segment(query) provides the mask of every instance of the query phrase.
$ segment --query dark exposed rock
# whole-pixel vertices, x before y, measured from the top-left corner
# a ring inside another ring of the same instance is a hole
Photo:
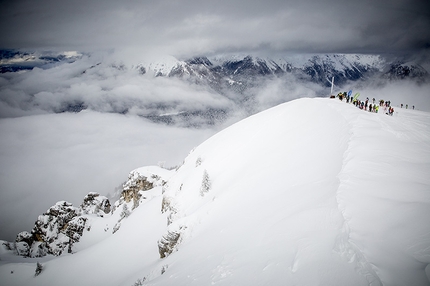
[[[21,242],[25,242],[29,245],[31,245],[32,244],[34,240],[33,239],[33,235],[30,233],[26,231],[21,231],[17,236],[15,241],[16,243]]]
[[[419,65],[415,64],[408,64],[400,62],[399,62],[392,64],[389,69],[385,74],[385,77],[391,79],[389,80],[394,80],[413,79],[418,81],[419,82],[423,82],[427,80],[429,76],[429,74],[424,68]]]
[[[35,277],[39,275],[40,275],[43,270],[43,265],[41,263],[37,262],[36,266],[35,275],[34,275]]]
[[[146,74],[146,68],[142,66],[139,66],[138,69],[139,73],[142,75]]]
[[[186,62],[191,65],[202,65],[209,66],[207,67],[213,66],[212,62],[206,57],[195,57],[193,58],[186,61]]]

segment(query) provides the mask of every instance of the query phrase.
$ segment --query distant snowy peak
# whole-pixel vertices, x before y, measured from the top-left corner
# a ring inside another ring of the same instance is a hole
[[[305,73],[311,77],[313,81],[320,83],[327,86],[330,81],[334,76],[335,82],[341,84],[348,80],[362,80],[378,74],[383,68],[383,61],[380,56],[374,55],[314,55],[300,67]]]
[[[328,65],[332,66],[335,70],[341,70],[347,68],[351,68],[355,65],[366,66],[371,66],[377,68],[383,68],[384,60],[378,55],[345,54],[307,54],[305,55],[293,55],[281,57],[273,58],[267,58],[259,59],[260,61],[264,61],[274,63],[279,66],[289,65],[293,67],[302,69],[308,66],[315,64],[324,65]]]
[[[155,77],[160,76],[167,76],[174,67],[182,63],[180,61],[175,58],[171,56],[163,56],[161,57],[157,57],[157,58],[142,62],[137,65],[137,69],[139,70],[141,74],[147,74],[155,76]]]
[[[419,81],[426,81],[430,78],[428,71],[421,65],[413,60],[397,58],[393,60],[388,60],[382,56],[378,55],[352,54],[299,54],[280,56],[258,56],[242,54],[230,55],[198,56],[183,60],[178,59],[172,56],[156,56],[134,65],[131,69],[136,69],[140,74],[155,77],[177,77],[190,79],[196,82],[208,81],[212,87],[219,91],[224,87],[238,86],[232,83],[240,85],[239,91],[243,91],[243,87],[250,86],[257,77],[274,76],[281,76],[285,74],[293,74],[306,81],[311,81],[328,87],[333,76],[337,85],[341,85],[349,81],[364,80],[375,76],[381,78],[392,80],[399,80],[410,78]],[[84,55],[76,51],[66,52],[26,52],[11,50],[0,50],[0,73],[32,69],[38,67],[46,69],[58,64],[75,61]],[[122,70],[128,70],[124,65],[115,66]]]
[[[417,78],[423,80],[428,77],[428,72],[423,68],[412,62],[405,63],[398,60],[390,62],[379,55],[345,54],[311,54],[309,55],[294,55],[279,57],[259,57],[248,55],[221,55],[209,57],[200,56],[181,61],[170,57],[164,62],[140,64],[139,69],[142,74],[148,73],[157,76],[180,77],[193,78],[197,81],[205,80],[218,90],[232,82],[238,83],[245,86],[250,85],[255,78],[269,76],[281,76],[285,74],[293,74],[304,80],[311,81],[328,87],[333,77],[338,85],[342,85],[348,81],[365,80],[374,76],[391,79]]]

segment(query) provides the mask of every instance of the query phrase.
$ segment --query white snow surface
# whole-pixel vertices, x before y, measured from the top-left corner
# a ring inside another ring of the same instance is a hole
[[[430,114],[422,111],[400,109],[392,116],[385,115],[381,107],[379,114],[366,112],[339,100],[320,98],[295,100],[254,115],[229,127],[210,138],[191,152],[178,170],[167,171],[156,167],[136,169],[143,175],[156,174],[168,182],[147,192],[144,201],[129,216],[121,221],[121,228],[114,234],[109,230],[118,218],[118,212],[104,218],[93,218],[91,230],[85,232],[73,253],[42,260],[43,272],[34,278],[37,259],[27,258],[17,259],[2,247],[0,253],[0,285],[140,285],[198,285],[430,285]],[[167,231],[179,231],[181,235],[173,253],[161,260],[157,243]],[[203,173],[209,175],[209,189],[201,195]],[[170,210],[162,214],[161,207],[163,199],[170,202]]]
[[[161,57],[156,57],[151,60],[147,60],[142,62],[139,66],[146,67],[144,68],[148,71],[146,72],[152,76],[156,76],[160,75],[167,76],[174,66],[184,63],[171,56],[159,56]]]

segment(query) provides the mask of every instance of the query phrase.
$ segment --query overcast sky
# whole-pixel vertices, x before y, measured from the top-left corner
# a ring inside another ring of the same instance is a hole
[[[409,52],[414,53],[430,46],[430,0],[363,0],[359,1],[329,0],[226,0],[212,1],[190,0],[159,0],[155,1],[137,0],[118,1],[114,0],[77,0],[73,1],[55,0],[0,0],[0,48],[27,48],[90,51],[109,48],[120,49],[142,53],[156,52],[181,57],[199,54],[209,55],[215,53],[242,52],[256,52],[279,53],[291,52],[310,53],[320,52],[349,53],[390,53]]]

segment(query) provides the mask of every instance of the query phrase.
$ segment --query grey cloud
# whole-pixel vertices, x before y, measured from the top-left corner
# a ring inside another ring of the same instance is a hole
[[[147,115],[153,113],[159,113],[164,106],[166,112],[179,112],[209,107],[216,108],[226,107],[231,104],[228,99],[202,86],[193,85],[175,78],[154,77],[150,74],[144,75],[139,74],[136,68],[123,66],[111,61],[99,64],[93,64],[97,57],[86,57],[73,63],[60,65],[49,69],[36,68],[30,71],[19,73],[5,73],[0,76],[0,101],[3,105],[0,109],[0,117],[20,116],[27,111],[31,114],[35,113],[58,112],[64,110],[68,105],[81,104],[86,108],[101,112],[131,112],[138,115]]]
[[[205,2],[192,0],[176,1],[61,1],[19,1],[3,1],[0,14],[2,23],[0,30],[1,39],[0,46],[19,48],[46,48],[88,50],[107,48],[120,48],[132,47],[142,53],[157,52],[184,57],[197,54],[221,53],[234,51],[305,52],[369,52],[380,53],[414,51],[429,46],[430,30],[430,2],[423,0],[340,1],[336,0],[312,1],[280,1],[276,0],[264,1],[215,1]]]

